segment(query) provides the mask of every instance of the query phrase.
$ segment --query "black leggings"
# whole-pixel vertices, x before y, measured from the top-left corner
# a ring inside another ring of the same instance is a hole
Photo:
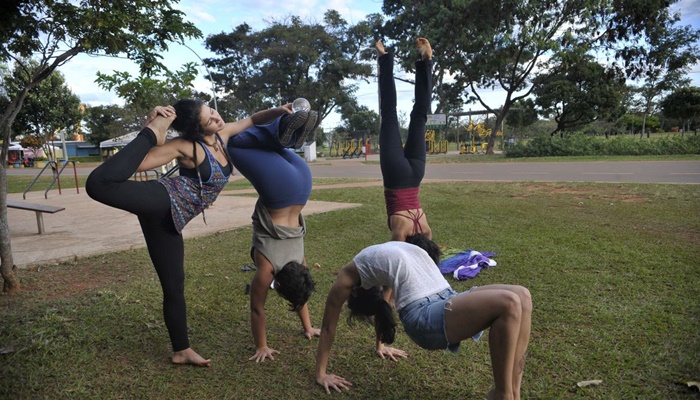
[[[432,60],[424,60],[416,62],[415,83],[415,102],[410,117],[407,139],[404,148],[402,145],[396,108],[397,104],[396,90],[393,73],[393,54],[390,53],[379,57],[379,76],[381,119],[379,142],[380,148],[380,164],[385,188],[393,189],[402,189],[419,187],[425,173],[426,155],[425,130],[427,117],[430,108],[432,87]]]
[[[182,235],[176,231],[171,215],[169,194],[163,185],[156,181],[134,181],[130,179],[148,152],[156,143],[156,137],[150,129],[145,128],[134,140],[97,168],[89,175],[85,188],[89,196],[98,202],[136,214],[138,218],[147,246],[151,260],[155,268],[161,284],[163,293],[163,312],[165,322],[174,352],[190,348],[187,331],[186,308],[184,293],[184,244]]]

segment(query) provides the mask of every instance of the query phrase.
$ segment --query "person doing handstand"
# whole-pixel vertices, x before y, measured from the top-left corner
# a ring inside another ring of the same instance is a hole
[[[392,308],[385,300],[380,287],[390,287],[395,297],[396,308],[406,333],[420,347],[430,350],[448,349],[456,353],[462,341],[471,338],[478,340],[482,330],[490,328],[489,339],[494,387],[488,394],[488,399],[519,399],[524,365],[524,356],[528,346],[531,327],[532,302],[530,293],[525,287],[514,285],[486,285],[461,293],[454,292],[437,267],[441,249],[433,242],[424,238],[415,244],[393,241],[365,248],[340,270],[327,298],[316,359],[315,380],[326,391],[348,389],[353,384],[341,376],[327,373],[329,359],[342,306],[347,300],[351,315],[373,316],[377,338],[376,352],[383,358],[407,357],[404,351],[386,346],[394,342],[396,325]]]
[[[425,173],[426,159],[426,145],[425,138],[427,115],[430,109],[432,86],[432,49],[427,39],[419,37],[416,41],[416,46],[421,58],[415,65],[415,101],[410,117],[410,121],[405,146],[402,145],[397,112],[397,98],[393,72],[394,60],[393,53],[387,51],[381,41],[376,42],[376,50],[378,54],[380,105],[381,120],[379,140],[380,152],[380,165],[383,178],[385,199],[388,219],[387,223],[391,232],[391,240],[403,241],[412,236],[421,234],[432,240],[432,232],[419,200],[420,185]]]
[[[259,195],[252,218],[253,228],[251,256],[256,267],[250,290],[251,327],[256,351],[249,359],[260,363],[280,352],[267,345],[265,303],[271,284],[278,293],[289,302],[291,310],[298,313],[305,336],[310,339],[320,334],[320,330],[312,326],[307,302],[314,288],[314,283],[306,264],[304,249],[304,239],[306,227],[302,212],[311,192],[312,182],[310,169],[302,157],[296,154],[290,147],[299,148],[305,141],[312,141],[319,123],[317,111],[301,111],[291,116],[278,119],[266,125],[256,126],[228,140],[227,147],[236,169],[251,182]]]
[[[184,244],[182,231],[186,224],[212,204],[228,181],[233,169],[224,145],[228,139],[259,122],[290,113],[289,107],[280,107],[255,113],[250,117],[231,123],[225,123],[216,110],[209,107],[200,100],[186,99],[167,107],[156,107],[149,116],[144,127],[135,139],[93,171],[88,177],[85,188],[91,198],[106,205],[127,211],[137,215],[149,252],[163,291],[163,312],[173,351],[171,361],[176,364],[189,364],[209,367],[212,361],[202,357],[190,347],[186,317],[184,259]],[[150,170],[166,164],[175,158],[180,166],[179,175],[148,181],[129,180],[135,172]],[[166,132],[171,124],[182,136],[166,142]]]

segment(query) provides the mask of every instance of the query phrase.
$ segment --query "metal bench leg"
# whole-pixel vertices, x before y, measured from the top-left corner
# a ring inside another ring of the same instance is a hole
[[[42,212],[36,211],[36,216],[39,234],[43,234],[44,233],[43,214]]]

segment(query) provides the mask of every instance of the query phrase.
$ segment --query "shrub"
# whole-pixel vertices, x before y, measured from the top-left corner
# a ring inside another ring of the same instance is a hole
[[[562,138],[557,136],[543,135],[538,136],[527,142],[517,142],[504,150],[505,156],[513,158],[526,157],[571,156],[600,155],[665,155],[700,154],[700,136],[667,136],[656,139],[640,139],[634,136],[622,135],[616,135],[608,138],[581,134],[572,134]]]

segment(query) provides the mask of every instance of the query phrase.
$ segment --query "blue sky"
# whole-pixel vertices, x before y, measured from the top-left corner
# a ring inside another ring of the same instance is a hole
[[[382,0],[235,0],[183,0],[174,7],[187,14],[187,19],[195,24],[203,33],[204,37],[221,32],[230,32],[235,27],[245,22],[257,30],[266,27],[268,21],[284,18],[294,14],[305,20],[320,20],[327,9],[335,9],[351,24],[363,20],[367,14],[381,13]],[[89,105],[122,104],[122,100],[114,93],[102,90],[94,82],[97,72],[127,71],[135,75],[138,71],[135,65],[128,60],[102,57],[93,57],[81,54],[60,68],[73,92]],[[199,39],[186,42],[190,50],[184,46],[175,44],[163,55],[165,65],[172,70],[179,69],[185,62],[194,62],[198,64],[199,76],[195,82],[195,87],[201,91],[211,91],[211,83],[203,78],[206,73],[200,62],[198,57],[205,58],[214,56],[204,48],[204,41]],[[683,0],[673,5],[673,9],[681,12],[683,24],[700,28],[700,0]],[[369,84],[361,84],[357,93],[358,102],[377,111],[376,83],[371,81]],[[410,111],[413,94],[412,86],[396,82],[399,99],[399,110]],[[497,107],[501,104],[503,97],[502,92],[492,91],[484,96],[490,106]],[[331,115],[323,121],[323,128],[334,128],[339,122],[339,116]],[[697,64],[690,75],[695,86],[700,86],[700,66]],[[471,104],[472,109],[480,109],[479,105]]]

